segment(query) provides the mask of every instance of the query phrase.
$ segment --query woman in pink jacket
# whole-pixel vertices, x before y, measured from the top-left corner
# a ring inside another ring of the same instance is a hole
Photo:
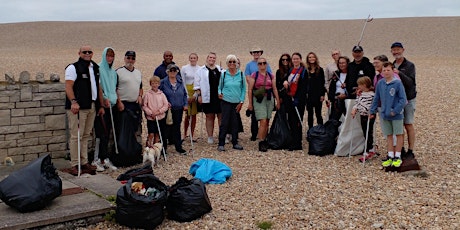
[[[144,94],[143,100],[143,104],[142,108],[147,119],[148,137],[146,144],[146,146],[152,147],[154,143],[158,143],[160,138],[159,135],[159,131],[164,134],[166,112],[170,106],[165,95],[162,91],[158,89],[160,85],[160,78],[157,76],[153,76],[150,81],[151,90]],[[156,122],[157,118],[160,127],[157,126]],[[161,142],[165,143],[162,139]],[[160,128],[160,130],[157,129]]]

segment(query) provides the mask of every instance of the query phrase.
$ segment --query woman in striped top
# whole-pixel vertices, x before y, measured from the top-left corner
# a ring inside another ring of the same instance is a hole
[[[358,112],[361,119],[361,125],[363,132],[365,138],[368,130],[367,148],[365,150],[368,154],[366,158],[371,158],[375,153],[373,146],[373,126],[375,121],[375,117],[369,120],[369,129],[367,130],[367,124],[369,117],[369,111],[373,100],[375,95],[373,86],[372,82],[370,78],[366,76],[357,79],[358,89],[362,92],[358,96],[351,112],[353,119]]]

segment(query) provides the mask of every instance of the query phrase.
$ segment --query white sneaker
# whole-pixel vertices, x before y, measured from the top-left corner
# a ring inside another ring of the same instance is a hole
[[[116,166],[115,167],[107,157],[104,161],[104,167],[107,168],[108,168],[115,171],[116,170],[118,169]]]
[[[96,159],[98,160],[95,160],[90,164],[96,167],[96,171],[99,172],[103,172],[105,169],[100,160],[101,159]]]
[[[213,137],[208,137],[208,141],[207,139],[208,144],[213,144],[214,142],[214,141]]]

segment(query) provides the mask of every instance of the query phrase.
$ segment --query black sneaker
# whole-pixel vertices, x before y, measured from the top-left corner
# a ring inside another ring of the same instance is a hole
[[[406,159],[411,159],[415,158],[415,156],[412,150],[411,149],[407,149],[409,150],[403,155],[402,156],[403,160]]]
[[[186,149],[185,151],[183,148],[179,148],[181,149],[176,149],[176,151],[182,155],[187,155]]]
[[[239,150],[243,150],[243,147],[241,145],[237,144],[235,144],[234,146],[233,144],[233,149]]]

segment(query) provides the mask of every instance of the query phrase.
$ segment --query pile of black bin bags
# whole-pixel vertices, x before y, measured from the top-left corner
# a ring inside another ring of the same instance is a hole
[[[134,176],[124,185],[118,190],[116,201],[117,206],[116,211],[116,218],[117,222],[123,225],[134,228],[153,229],[162,223],[165,217],[169,219],[181,222],[187,222],[199,218],[212,210],[211,204],[207,194],[205,184],[199,179],[189,179],[182,177],[171,187],[167,186],[152,174],[143,174],[145,175]],[[132,190],[133,186],[136,182],[144,185],[143,190],[147,190],[148,197],[137,193]]]
[[[62,194],[62,182],[51,160],[50,155],[45,155],[28,164],[28,165],[12,173],[6,178],[0,182],[0,199],[8,205],[21,212],[30,212],[40,210],[49,205],[54,199]]]

